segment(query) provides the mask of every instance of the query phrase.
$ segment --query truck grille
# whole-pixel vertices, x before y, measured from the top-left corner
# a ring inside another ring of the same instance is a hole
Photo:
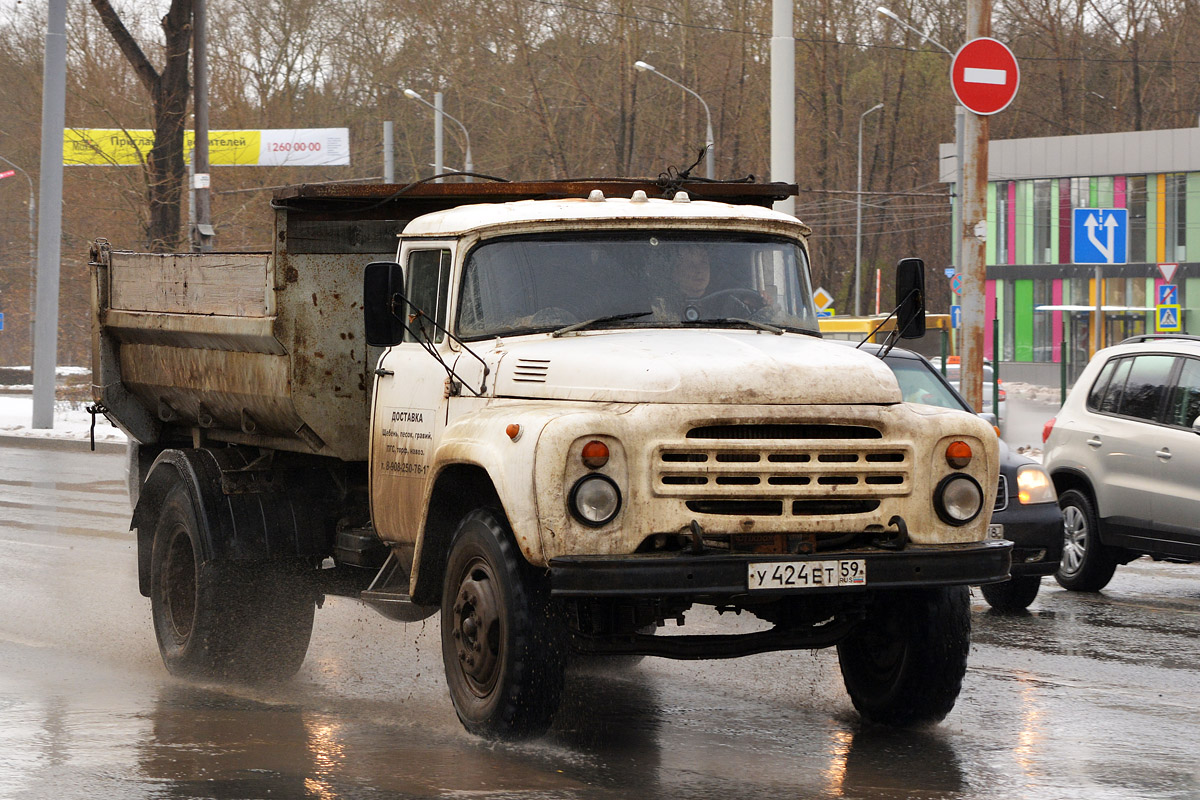
[[[746,516],[824,516],[868,513],[877,509],[882,498],[909,494],[913,455],[910,445],[885,441],[879,429],[861,425],[807,424],[707,425],[689,430],[684,442],[660,446],[656,457],[655,492],[660,496],[682,499],[693,513]]]

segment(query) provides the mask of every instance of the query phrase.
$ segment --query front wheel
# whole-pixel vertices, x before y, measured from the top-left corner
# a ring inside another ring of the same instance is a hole
[[[1041,579],[1038,575],[1030,576],[1015,576],[1001,583],[985,584],[980,587],[984,598],[996,612],[1013,613],[1023,611],[1030,605],[1039,593]]]
[[[1055,575],[1057,582],[1067,590],[1093,592],[1103,589],[1113,577],[1117,563],[1110,548],[1100,542],[1098,518],[1092,500],[1084,493],[1074,488],[1060,494],[1059,503],[1063,513],[1063,548],[1059,568]]]
[[[563,686],[565,637],[557,620],[553,619],[547,583],[517,553],[509,526],[501,511],[478,509],[467,514],[460,523],[450,551],[443,588],[441,614],[442,654],[448,687],[457,714],[467,731],[487,738],[512,739],[538,735],[546,730],[558,705]]]
[[[908,726],[941,720],[952,710],[965,674],[970,641],[969,593],[966,587],[946,587],[933,589],[880,593],[868,612],[868,618],[838,645],[839,662],[845,686],[856,709],[867,720],[893,726]]]
[[[162,660],[172,674],[180,677],[247,682],[288,679],[297,671],[305,658],[312,631],[316,597],[300,576],[282,563],[248,564],[202,557],[199,517],[185,485],[177,484],[165,497],[154,534],[151,562],[151,611]]]

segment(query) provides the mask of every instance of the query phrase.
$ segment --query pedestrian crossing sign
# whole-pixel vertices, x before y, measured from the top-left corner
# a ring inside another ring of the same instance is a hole
[[[1182,330],[1181,321],[1180,305],[1176,304],[1174,305],[1164,305],[1156,306],[1156,332],[1178,332]]]

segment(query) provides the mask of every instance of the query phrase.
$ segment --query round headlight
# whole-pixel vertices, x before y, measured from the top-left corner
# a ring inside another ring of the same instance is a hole
[[[620,509],[621,497],[618,487],[610,478],[601,474],[590,474],[577,481],[570,492],[569,503],[573,515],[581,522],[589,526],[598,527],[606,524],[614,518]]]
[[[972,477],[962,474],[946,476],[937,486],[934,497],[935,508],[939,517],[946,523],[957,526],[965,525],[973,520],[982,510],[984,495],[980,485]]]

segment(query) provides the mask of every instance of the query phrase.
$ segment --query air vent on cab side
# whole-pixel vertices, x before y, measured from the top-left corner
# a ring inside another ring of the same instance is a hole
[[[514,382],[527,383],[546,383],[550,361],[546,359],[517,358],[514,369],[513,378]]]

